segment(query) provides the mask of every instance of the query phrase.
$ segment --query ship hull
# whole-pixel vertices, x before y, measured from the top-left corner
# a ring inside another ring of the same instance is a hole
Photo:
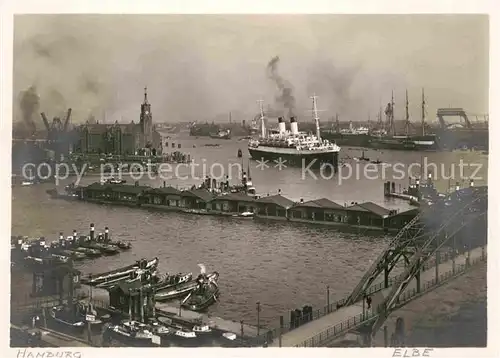
[[[350,135],[346,135],[338,133],[326,133],[322,134],[323,138],[336,143],[337,145],[342,146],[365,147],[369,146],[370,137],[368,134]]]
[[[333,167],[334,171],[338,172],[338,158],[339,152],[331,152],[298,151],[291,148],[272,148],[260,147],[254,148],[248,147],[251,158],[257,161],[268,161],[267,165],[274,166],[281,162],[284,167],[298,167],[314,169],[320,169],[325,166]]]

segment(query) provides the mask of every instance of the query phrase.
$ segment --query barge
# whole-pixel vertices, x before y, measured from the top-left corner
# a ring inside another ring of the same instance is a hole
[[[159,261],[158,258],[155,258],[150,260],[143,259],[138,261],[134,264],[125,267],[102,273],[96,274],[92,274],[85,278],[81,278],[81,283],[91,286],[96,286],[101,287],[109,285],[115,284],[120,281],[128,279],[130,275],[139,270],[145,270],[152,271],[156,270]]]

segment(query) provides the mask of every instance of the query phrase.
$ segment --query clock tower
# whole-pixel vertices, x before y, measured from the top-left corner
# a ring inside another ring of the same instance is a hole
[[[142,135],[141,145],[142,147],[151,146],[153,141],[153,126],[152,119],[151,106],[148,101],[147,94],[147,86],[144,89],[144,100],[141,106],[140,121],[141,137]]]

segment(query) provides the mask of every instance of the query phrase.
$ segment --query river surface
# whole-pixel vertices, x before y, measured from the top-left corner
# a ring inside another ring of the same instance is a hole
[[[275,326],[279,315],[307,304],[319,309],[326,303],[326,285],[330,287],[331,301],[345,297],[353,288],[371,263],[385,247],[390,238],[383,235],[368,235],[364,232],[341,233],[332,228],[299,224],[255,222],[248,220],[156,212],[124,207],[113,207],[88,203],[51,200],[44,191],[54,187],[53,183],[28,187],[14,187],[12,194],[12,233],[16,235],[43,236],[49,241],[56,239],[60,231],[69,236],[74,229],[86,234],[90,223],[95,223],[97,232],[109,226],[113,238],[131,241],[134,249],[116,256],[86,261],[77,265],[85,273],[96,273],[127,265],[140,258],[159,257],[161,272],[197,272],[199,263],[205,264],[208,270],[217,270],[220,274],[221,297],[219,302],[209,309],[216,316],[253,323],[257,321],[256,302],[261,301],[261,323]],[[361,149],[343,148],[341,158],[348,165],[361,168],[360,175],[340,180],[341,173],[332,178],[302,174],[302,168],[270,168],[260,170],[254,161],[249,161],[245,141],[232,140],[194,139],[182,133],[165,141],[182,145],[179,150],[190,154],[196,163],[210,165],[218,162],[224,167],[242,162],[245,171],[250,162],[251,177],[259,195],[274,194],[280,189],[285,196],[297,201],[326,197],[341,204],[355,202],[371,201],[388,208],[403,210],[410,208],[405,202],[384,199],[383,182],[391,179],[391,170],[375,179],[364,178],[362,168],[367,164],[360,164],[351,159],[362,155]],[[479,163],[482,167],[475,180],[476,185],[485,185],[487,173],[487,156],[478,152],[422,153],[366,150],[364,155],[373,160],[378,159],[391,164],[398,162],[406,168],[413,163],[421,163],[425,156],[448,173],[453,163],[457,166],[461,159],[467,163]],[[183,168],[178,174],[190,176],[185,179],[169,178],[166,183],[181,188],[200,183],[204,173],[200,166],[192,177],[190,168]],[[445,178],[437,181],[438,190],[444,191],[458,180]],[[160,178],[138,180],[142,184],[161,186],[164,180]],[[99,180],[95,175],[82,178],[81,185]],[[408,184],[408,176],[395,182],[404,189]],[[236,155],[240,147],[245,156],[240,160]],[[236,183],[238,172],[232,172],[232,182]],[[216,142],[221,147],[205,147]],[[419,174],[419,168],[414,168],[413,175]],[[59,190],[70,181],[61,182]],[[466,168],[465,177],[473,174]]]

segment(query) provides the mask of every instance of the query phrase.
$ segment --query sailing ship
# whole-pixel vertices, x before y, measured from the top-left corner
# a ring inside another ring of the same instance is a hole
[[[406,90],[405,113],[405,120],[406,122],[404,135],[397,135],[394,123],[394,96],[391,97],[391,101],[387,106],[385,112],[389,128],[394,133],[391,135],[384,134],[378,135],[372,135],[369,142],[371,147],[381,149],[407,150],[418,151],[434,151],[438,149],[437,138],[435,134],[425,134],[425,127],[426,105],[424,91],[422,91],[421,134],[415,135],[410,134],[411,123],[409,113],[408,93]]]
[[[290,115],[290,130],[287,130],[283,117],[278,118],[278,130],[266,130],[264,114],[262,103],[260,107],[261,113],[261,135],[258,139],[249,141],[248,149],[252,159],[260,161],[274,161],[277,163],[281,163],[285,166],[299,166],[311,168],[320,168],[327,164],[332,165],[334,170],[338,172],[338,158],[340,150],[340,146],[321,138],[318,113],[316,102],[317,97],[313,95],[313,113],[316,126],[316,135],[299,131],[296,117]]]

